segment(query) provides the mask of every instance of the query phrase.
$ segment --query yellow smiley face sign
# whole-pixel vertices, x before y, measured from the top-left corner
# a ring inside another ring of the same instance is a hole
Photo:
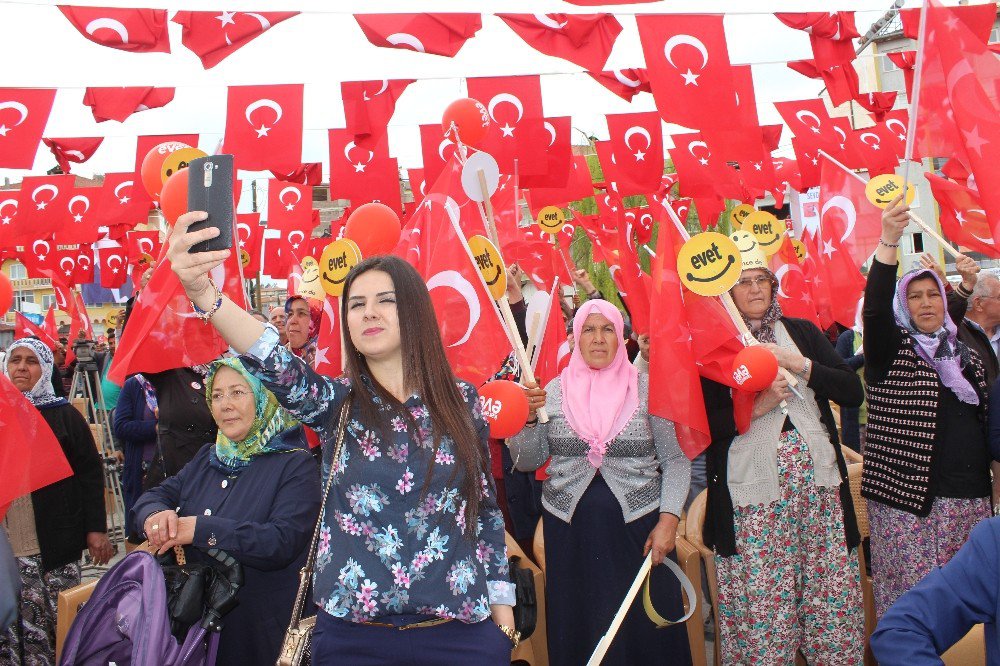
[[[174,151],[168,155],[161,165],[161,178],[164,183],[173,174],[182,169],[187,168],[191,161],[200,157],[206,157],[207,153],[197,148],[189,147],[185,147]]]
[[[803,263],[806,258],[807,254],[807,249],[805,245],[801,240],[797,239],[789,239],[795,252],[797,258],[800,264]]]
[[[307,256],[301,261],[301,265],[303,272],[297,290],[298,295],[311,299],[320,300],[324,298],[324,290],[321,286],[320,281],[320,271],[319,264],[315,258]]]
[[[557,206],[546,206],[539,211],[536,221],[543,232],[554,235],[559,233],[566,222],[565,214],[562,209]]]
[[[330,243],[324,250],[318,263],[319,273],[319,282],[323,289],[328,295],[338,297],[343,294],[345,280],[350,270],[362,260],[361,253],[355,242],[349,239],[343,238]]]
[[[740,204],[731,211],[730,218],[733,230],[741,230],[745,221],[752,213],[756,212],[756,210],[752,205],[746,204]]]
[[[251,257],[248,251],[244,248],[245,249],[240,249],[240,259],[242,267],[245,268],[250,264]]]
[[[695,293],[704,296],[718,296],[730,290],[739,279],[741,272],[741,254],[734,241],[723,234],[715,232],[704,232],[694,236],[683,245],[678,254],[677,265],[678,273],[683,284]]]
[[[898,196],[903,192],[902,178],[895,174],[884,174],[872,178],[867,184],[865,190],[867,199],[880,209],[885,209]],[[912,204],[915,196],[915,190],[911,182],[907,187],[905,202],[906,206]]]
[[[784,222],[779,220],[772,214],[766,211],[756,211],[747,217],[743,229],[753,234],[757,242],[758,248],[768,256],[775,254],[780,248],[783,235],[786,229]]]
[[[753,234],[746,230],[739,230],[734,232],[730,235],[730,239],[734,242],[741,253],[745,253],[753,251],[757,246],[757,241]]]
[[[494,300],[500,299],[506,293],[507,285],[507,277],[506,270],[499,252],[495,245],[488,239],[480,235],[473,235],[468,240],[470,249],[491,295]]]

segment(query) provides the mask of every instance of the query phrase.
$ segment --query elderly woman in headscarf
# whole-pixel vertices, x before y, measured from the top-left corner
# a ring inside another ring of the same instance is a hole
[[[547,628],[550,663],[556,666],[584,664],[609,626],[646,554],[652,551],[654,565],[673,555],[676,529],[690,483],[690,462],[681,451],[672,422],[648,414],[648,374],[640,374],[626,357],[623,316],[609,302],[597,299],[582,304],[573,321],[574,348],[569,365],[542,390],[532,383],[527,390],[530,411],[525,430],[508,441],[516,470],[534,471],[552,456],[543,488],[543,528],[545,533]],[[603,662],[607,664],[690,664],[690,652],[683,624],[659,631],[646,617],[630,613]],[[680,586],[664,567],[654,567],[653,604],[664,618],[683,616]],[[544,405],[550,419],[540,425],[535,412]]]
[[[742,274],[730,293],[740,314],[755,339],[774,354],[780,367],[798,378],[794,392],[780,373],[768,388],[754,395],[708,380],[702,382],[713,443],[707,448],[708,491],[703,540],[714,549],[718,578],[719,650],[722,664],[793,664],[800,650],[809,663],[829,666],[861,664],[863,656],[863,621],[857,551],[859,540],[846,470],[829,401],[856,408],[864,398],[860,378],[843,361],[823,332],[811,321],[783,316],[777,296],[778,283],[759,248],[743,254]]]
[[[134,525],[161,553],[176,545],[192,545],[200,549],[219,548],[238,560],[244,568],[244,584],[238,595],[239,605],[225,618],[217,661],[223,664],[275,664],[297,590],[299,568],[303,567],[320,503],[319,471],[306,446],[301,429],[278,404],[274,396],[235,358],[215,361],[206,379],[207,402],[219,429],[216,441],[203,447],[181,471],[140,497],[132,512]],[[188,548],[188,557],[199,557]]]
[[[86,548],[97,565],[110,561],[113,550],[106,533],[103,468],[90,428],[82,415],[64,399],[55,395],[52,383],[53,353],[37,338],[23,338],[13,342],[7,350],[3,373],[38,411],[58,441],[73,472],[71,476],[15,499],[3,520],[17,562],[22,588],[17,618],[7,631],[0,634],[0,664],[54,664],[58,592],[78,585],[81,579],[80,554]],[[32,441],[11,444],[30,448]]]
[[[868,499],[875,606],[880,617],[898,597],[933,569],[944,564],[961,548],[975,524],[990,515],[990,462],[986,425],[987,395],[986,371],[979,355],[957,339],[957,328],[946,306],[945,286],[935,271],[919,268],[896,280],[898,243],[910,219],[907,207],[897,199],[882,214],[882,233],[866,286],[864,313],[865,376],[868,390],[868,413],[861,492]],[[969,257],[959,257],[955,262],[960,271],[969,273]]]
[[[301,296],[293,296],[287,299],[285,306],[286,319],[285,324],[285,331],[287,338],[287,346],[295,355],[304,359],[308,365],[313,366],[322,316],[322,302],[305,298]]]

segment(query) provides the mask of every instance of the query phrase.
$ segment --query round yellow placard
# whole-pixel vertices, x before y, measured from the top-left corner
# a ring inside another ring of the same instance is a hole
[[[539,212],[536,221],[543,232],[555,235],[561,231],[566,221],[565,212],[557,206],[545,206]]]
[[[779,220],[772,214],[766,211],[756,211],[746,218],[743,229],[753,234],[757,242],[758,248],[768,256],[775,254],[780,248],[783,235],[786,229],[784,222]]]
[[[730,234],[730,239],[734,242],[741,253],[745,253],[754,250],[757,246],[757,240],[753,234],[746,230],[739,230]]]
[[[240,250],[240,257],[241,265],[245,268],[250,264],[251,256],[247,250],[244,248]]]
[[[317,300],[322,300],[324,297],[324,290],[320,283],[320,270],[319,264],[315,258],[307,256],[301,261],[301,265],[303,272],[297,290],[299,296]]]
[[[740,204],[731,211],[730,217],[733,231],[743,229],[743,225],[748,216],[755,212],[756,210],[751,204]]]
[[[207,153],[197,148],[189,147],[183,147],[169,154],[163,162],[161,166],[161,179],[165,183],[168,178],[179,170],[187,168],[191,161],[200,157],[206,157]]]
[[[806,259],[807,253],[807,249],[805,245],[801,240],[792,238],[794,239],[790,239],[792,246],[793,247],[797,258],[800,264]]]
[[[881,209],[885,209],[891,201],[901,194],[903,190],[902,178],[895,174],[884,174],[872,178],[867,184],[865,190],[866,196],[870,202]],[[915,190],[911,182],[907,188],[905,202],[908,206],[913,202],[915,195]]]
[[[694,236],[683,245],[678,253],[677,268],[682,283],[695,293],[704,296],[718,296],[730,290],[739,279],[741,272],[741,254],[735,243],[728,237],[718,232],[704,232]]]
[[[474,258],[493,300],[499,299],[506,293],[507,285],[507,276],[505,267],[500,253],[494,244],[488,239],[480,235],[474,235],[469,238],[468,242]]]
[[[331,243],[324,249],[319,262],[319,277],[322,288],[328,295],[340,297],[343,293],[344,283],[349,272],[362,259],[360,250],[354,241],[346,238],[342,238]]]

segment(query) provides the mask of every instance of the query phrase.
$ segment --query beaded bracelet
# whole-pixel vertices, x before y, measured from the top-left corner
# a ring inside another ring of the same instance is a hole
[[[880,237],[879,242],[880,244],[886,247],[895,249],[899,247],[899,243],[893,244],[888,243],[883,240]]]
[[[214,305],[207,311],[203,310],[196,305],[193,300],[190,302],[195,313],[205,324],[208,324],[210,320],[222,306],[222,293],[219,288],[214,282],[210,282],[216,293],[216,299]]]

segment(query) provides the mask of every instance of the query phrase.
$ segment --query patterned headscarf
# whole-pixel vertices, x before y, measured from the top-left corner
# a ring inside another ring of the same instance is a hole
[[[291,347],[290,342],[287,347],[297,356],[301,357],[311,366],[313,365],[323,313],[323,302],[299,296],[292,296],[287,299],[285,303],[285,309],[286,317],[290,315],[292,303],[297,300],[304,300],[307,304],[309,308],[310,320],[309,328],[306,341],[303,347],[296,349]]]
[[[911,334],[917,354],[935,369],[942,383],[951,390],[963,402],[973,405],[979,405],[980,399],[973,386],[963,375],[962,370],[971,359],[969,349],[957,340],[957,328],[945,306],[943,325],[934,333],[927,333],[920,331],[911,318],[907,302],[907,291],[909,284],[918,279],[933,279],[937,285],[943,300],[945,296],[945,288],[939,276],[932,271],[920,268],[910,271],[903,275],[898,282],[893,302],[893,309],[896,322]]]
[[[763,270],[771,280],[772,288],[772,296],[771,303],[761,319],[759,328],[754,331],[748,318],[741,312],[742,317],[755,338],[762,343],[777,343],[777,341],[774,329],[774,325],[783,315],[783,314],[776,291],[777,281],[773,273],[769,270],[765,268]]]
[[[52,351],[42,342],[35,338],[21,338],[13,342],[6,350],[7,359],[16,348],[25,348],[32,352],[38,359],[41,369],[41,374],[38,380],[32,388],[21,393],[38,409],[60,406],[67,403],[67,399],[56,396],[52,382],[52,374],[54,362]],[[4,363],[3,372],[9,379],[8,364]]]
[[[298,423],[278,404],[274,395],[262,385],[260,381],[245,369],[240,360],[233,358],[225,358],[213,362],[206,378],[206,398],[210,411],[212,406],[212,395],[214,383],[218,370],[223,367],[228,367],[240,374],[249,385],[254,397],[255,407],[255,418],[247,435],[241,441],[234,441],[224,435],[221,428],[218,432],[215,449],[210,457],[210,465],[227,474],[238,474],[251,463],[254,457],[265,454],[291,450],[299,447],[284,442],[276,438],[279,433]]]

